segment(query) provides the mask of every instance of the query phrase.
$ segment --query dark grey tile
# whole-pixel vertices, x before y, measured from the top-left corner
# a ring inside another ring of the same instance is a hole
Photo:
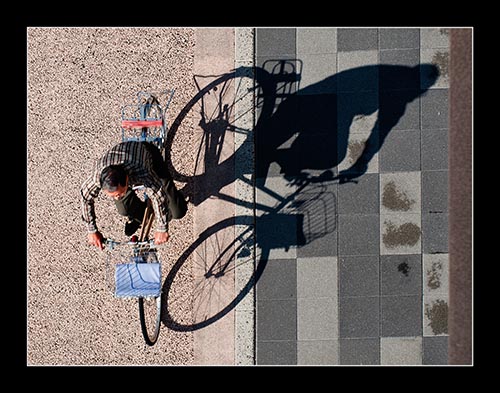
[[[281,55],[288,55],[290,54],[295,55],[296,47],[296,28],[258,28],[256,31],[256,46],[257,56],[263,56],[267,55],[279,57]]]
[[[298,230],[298,239],[304,239],[304,244],[297,249],[297,257],[337,256],[337,186],[333,184],[316,183],[308,186],[298,194],[294,200],[293,213],[302,218]]]
[[[379,82],[379,87],[380,91],[391,90],[413,89],[416,90],[420,88],[420,69],[419,65],[420,57],[420,53],[419,49],[403,49],[401,50],[388,50],[380,51]]]
[[[303,235],[306,240],[304,245],[300,246],[297,250],[297,258],[314,257],[318,257],[337,256],[338,252],[337,238],[338,236],[337,232],[334,226],[331,227],[325,226],[326,230],[321,232],[318,230],[319,225],[312,223],[311,225],[311,221],[317,221],[318,217],[314,218],[308,217],[304,220],[303,231]],[[333,227],[333,231],[329,229]]]
[[[421,169],[420,154],[420,134],[418,131],[410,130],[393,130],[388,135],[382,145],[379,154],[379,168],[380,172],[418,171]]]
[[[356,66],[349,68],[337,73],[334,78],[338,81],[337,86],[338,92],[354,92],[358,93],[366,91],[376,92],[379,88],[379,76],[380,66],[371,64],[370,65]]]
[[[379,123],[380,137],[382,138],[385,133],[396,130],[420,130],[420,104],[417,98],[420,90],[399,90],[397,91],[384,91],[379,93],[379,116],[378,114]]]
[[[256,324],[257,340],[263,341],[270,340],[297,340],[297,303],[296,299],[290,300],[265,300],[257,299],[257,320]]]
[[[295,214],[273,214],[269,215],[264,215],[256,218],[256,242],[259,247],[264,250],[289,249],[290,247],[294,247],[300,244],[297,234],[300,227],[302,227],[301,219],[302,218]]]
[[[381,310],[381,337],[389,337],[422,336],[422,298],[420,294],[419,296],[380,296]]]
[[[422,292],[422,266],[421,255],[384,255],[380,257],[381,290],[380,291],[381,295],[420,295]]]
[[[448,213],[431,213],[429,214],[422,214],[422,230],[423,252],[427,254],[438,253],[448,253]]]
[[[380,338],[364,338],[362,339],[339,339],[339,349],[340,365],[380,365]]]
[[[337,103],[338,106],[337,111],[337,125],[338,129],[337,130],[339,141],[339,149],[347,149],[347,140],[351,127],[355,119],[370,115],[374,113],[378,110],[378,92],[360,92],[352,93],[344,92],[338,94]]]
[[[448,128],[448,89],[430,89],[422,95],[421,99],[422,115],[422,129],[431,129]]]
[[[358,28],[339,28],[337,31],[337,51],[350,51],[361,50],[378,49],[378,29]]]
[[[343,338],[362,337],[379,337],[379,297],[339,297],[339,337]]]
[[[422,171],[422,212],[427,213],[441,213],[448,212],[448,170],[444,171]]]
[[[420,43],[420,30],[412,28],[391,28],[389,29],[383,28],[379,30],[380,34],[380,49],[392,49],[415,48],[419,49]]]
[[[437,336],[435,337],[423,337],[423,352],[422,365],[448,365],[448,336]]]
[[[448,154],[449,150],[448,143],[448,129],[443,129],[441,130],[426,130],[421,133],[422,142],[421,146],[422,160],[422,170],[448,170]]]
[[[259,53],[256,57],[256,66],[258,67],[255,76],[257,85],[262,87],[259,91],[259,97],[273,95],[276,102],[278,104],[295,92],[296,92],[300,83],[302,70],[302,62],[296,59],[294,52],[277,56],[272,54],[260,55]]]
[[[380,228],[378,215],[338,215],[338,245],[339,255],[379,255]]]
[[[379,256],[356,256],[354,257],[339,257],[339,296],[343,297],[348,296],[377,296],[379,293]]]
[[[256,341],[256,365],[297,365],[297,341]]]
[[[379,213],[379,177],[378,173],[367,173],[358,178],[358,183],[346,183],[339,186],[338,193],[338,208],[339,214],[375,214]]]
[[[297,297],[297,263],[295,259],[270,259],[267,263],[265,268],[257,283],[257,297],[259,300],[280,299],[293,299]]]

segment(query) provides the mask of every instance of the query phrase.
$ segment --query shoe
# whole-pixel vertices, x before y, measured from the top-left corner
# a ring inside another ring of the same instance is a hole
[[[132,236],[137,230],[141,225],[141,222],[140,222],[136,220],[130,220],[126,222],[125,227],[125,235],[128,236]]]

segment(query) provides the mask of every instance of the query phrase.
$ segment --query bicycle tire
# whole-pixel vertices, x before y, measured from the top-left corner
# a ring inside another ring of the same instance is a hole
[[[185,250],[170,270],[164,282],[162,319],[165,325],[172,330],[179,331],[193,331],[203,328],[220,319],[234,308],[248,294],[259,278],[267,261],[267,251],[256,247],[253,229],[253,216],[240,216],[235,218],[228,218],[217,223],[203,231],[192,245]],[[176,278],[181,282],[188,275],[192,276],[194,290],[189,294],[191,315],[189,321],[185,320],[185,311],[179,310],[180,304],[184,305],[188,298],[176,299],[175,288],[182,285],[177,283]],[[236,287],[235,270],[245,263],[252,263],[252,273],[248,280],[240,283],[241,287]],[[244,228],[238,236],[234,237],[235,224]],[[218,257],[213,260],[204,260],[207,251]],[[227,229],[227,236],[223,233]]]
[[[159,336],[161,324],[161,312],[162,308],[161,303],[161,295],[150,300],[142,297],[138,299],[140,322],[141,326],[141,330],[146,343],[150,346],[152,346],[156,343]],[[147,304],[155,302],[153,304]]]

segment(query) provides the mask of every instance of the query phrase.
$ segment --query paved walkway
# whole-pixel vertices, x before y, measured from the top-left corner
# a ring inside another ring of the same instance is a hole
[[[448,130],[448,31],[441,29],[394,29],[270,28],[266,29],[236,29],[235,37],[246,36],[235,44],[235,52],[253,40],[255,73],[251,108],[237,108],[234,118],[244,125],[236,135],[235,187],[230,196],[214,193],[219,205],[234,204],[234,235],[228,243],[234,248],[235,286],[229,291],[216,321],[208,328],[218,332],[208,351],[215,355],[202,363],[219,363],[221,351],[228,355],[222,363],[268,365],[447,364],[448,260],[447,224]],[[335,178],[340,173],[352,174],[353,181],[340,184]],[[235,61],[238,83],[248,78]],[[227,346],[221,338],[234,333],[235,345]],[[248,192],[248,179],[254,179],[255,194]],[[225,228],[220,220],[209,232]],[[217,330],[222,320],[226,321],[225,329]],[[241,101],[235,86],[236,102]],[[216,244],[224,244],[218,236]]]

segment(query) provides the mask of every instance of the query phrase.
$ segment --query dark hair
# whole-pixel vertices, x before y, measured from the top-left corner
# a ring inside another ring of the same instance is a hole
[[[103,190],[112,191],[110,192],[116,191],[118,186],[125,186],[126,182],[127,175],[125,170],[122,165],[112,165],[103,169],[101,173],[100,180],[101,187]]]

